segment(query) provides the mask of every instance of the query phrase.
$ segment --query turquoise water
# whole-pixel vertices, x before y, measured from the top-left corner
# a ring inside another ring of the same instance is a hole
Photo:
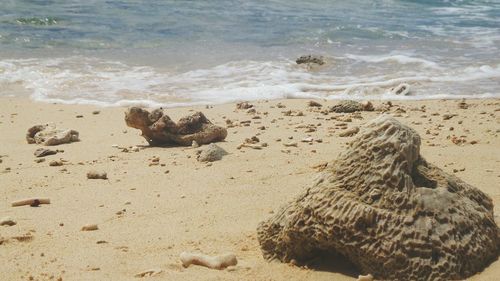
[[[299,1],[293,0],[257,1],[215,0],[211,1],[67,0],[0,0],[0,95],[28,95],[37,100],[108,105],[118,105],[138,103],[173,106],[196,103],[217,103],[237,100],[306,97],[372,99],[419,99],[423,98],[500,97],[500,1]],[[304,54],[317,54],[325,57],[327,64],[322,68],[297,66],[293,59]],[[411,91],[407,96],[395,96],[390,89],[402,83],[409,84]]]

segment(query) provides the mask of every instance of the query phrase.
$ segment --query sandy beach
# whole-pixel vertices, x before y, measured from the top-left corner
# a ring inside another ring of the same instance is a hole
[[[10,217],[16,224],[12,226],[0,226],[0,271],[2,280],[139,280],[136,274],[152,269],[162,272],[146,280],[356,280],[359,272],[343,260],[338,260],[335,266],[320,264],[304,267],[266,261],[262,256],[256,233],[257,224],[265,219],[309,185],[324,164],[335,159],[353,137],[338,136],[343,130],[362,125],[383,112],[339,113],[321,114],[321,108],[307,106],[309,100],[295,99],[288,100],[252,101],[254,113],[231,104],[167,109],[167,113],[174,121],[195,111],[202,111],[214,124],[226,127],[231,119],[226,140],[217,144],[229,153],[220,161],[201,163],[196,160],[196,147],[150,147],[137,129],[127,127],[124,121],[125,108],[37,103],[28,99],[0,97],[0,217]],[[395,101],[387,112],[416,130],[422,138],[421,154],[430,162],[485,192],[494,200],[496,224],[500,224],[498,215],[500,203],[500,100],[496,99],[466,100],[467,108],[459,108],[460,100]],[[26,143],[26,130],[36,124],[55,123],[58,128],[73,129],[80,133],[80,141],[47,148],[63,150],[54,155],[38,158],[32,153],[42,145]],[[210,255],[235,253],[239,265],[223,270],[214,270],[199,266],[182,267],[178,256],[182,251],[199,252]],[[38,207],[11,207],[11,202],[28,197],[48,197],[52,203]],[[500,262],[496,261],[469,280],[495,280],[500,275]],[[259,149],[238,146],[254,136],[268,145]],[[108,180],[90,180],[85,175],[92,170],[107,172]],[[87,224],[98,224],[98,231],[80,231]],[[317,100],[325,108],[338,102]],[[62,166],[49,166],[52,160],[62,160]],[[372,101],[376,108],[382,105],[382,101]],[[38,164],[35,159],[47,159]]]

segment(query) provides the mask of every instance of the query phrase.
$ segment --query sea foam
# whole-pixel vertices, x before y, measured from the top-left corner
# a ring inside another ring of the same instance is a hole
[[[473,98],[500,97],[498,86],[500,79],[500,65],[472,65],[461,67],[446,68],[430,60],[399,54],[391,54],[376,56],[364,56],[347,54],[344,58],[355,60],[356,65],[352,66],[340,58],[330,62],[330,67],[316,71],[307,67],[300,66],[289,60],[271,61],[236,61],[208,68],[179,72],[162,70],[146,66],[131,66],[121,62],[76,56],[74,57],[51,59],[25,59],[0,61],[0,89],[11,89],[13,84],[24,88],[32,99],[39,101],[75,104],[88,104],[104,106],[119,106],[140,105],[152,107],[162,106],[169,107],[193,105],[226,103],[243,100],[296,98],[347,99],[400,99]],[[410,84],[411,90],[408,95],[399,96],[392,93],[391,89],[403,83]]]

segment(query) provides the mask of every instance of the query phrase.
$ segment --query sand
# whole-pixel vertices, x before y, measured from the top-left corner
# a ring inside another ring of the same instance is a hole
[[[229,153],[220,161],[205,163],[196,161],[196,147],[149,147],[137,130],[125,126],[123,108],[99,108],[91,106],[37,103],[25,98],[0,98],[0,218],[8,216],[18,224],[11,226],[0,226],[0,270],[3,280],[137,280],[136,274],[153,269],[161,272],[147,280],[356,280],[359,273],[343,259],[319,260],[306,267],[267,262],[262,257],[256,236],[257,224],[311,183],[317,172],[315,166],[334,159],[352,137],[339,137],[340,130],[334,126],[341,121],[327,119],[348,114],[322,114],[308,107],[307,100],[251,101],[258,114],[249,114],[232,104],[169,109],[168,113],[174,120],[200,109],[215,124],[226,126],[225,118],[236,123],[251,120],[250,126],[229,127],[226,141],[217,144]],[[468,109],[459,109],[459,100],[395,101],[390,113],[419,132],[423,140],[422,155],[429,161],[487,193],[494,200],[497,225],[500,199],[500,100],[467,100]],[[36,163],[33,153],[40,145],[26,143],[25,135],[29,126],[52,122],[60,128],[79,130],[81,141],[52,147],[64,151],[44,157],[44,162]],[[224,270],[214,270],[199,266],[182,267],[179,254],[185,251],[219,255],[230,252],[237,256],[238,265]],[[500,261],[496,261],[469,280],[494,280],[500,273]],[[31,197],[50,198],[51,205],[11,207],[12,201]],[[349,128],[361,125],[381,112],[361,112],[361,118],[346,122]],[[269,145],[259,149],[238,146],[253,135]],[[107,179],[86,179],[89,171],[107,172]],[[285,116],[281,111],[301,110],[304,116]],[[465,137],[466,143],[458,145],[451,141],[452,135]],[[316,124],[317,131],[307,133],[303,125]],[[81,231],[83,226],[97,224],[97,230]],[[63,159],[63,166],[49,166],[50,161]],[[323,106],[334,105],[335,101],[319,101]],[[444,114],[458,114],[447,120],[442,119]],[[301,140],[308,137],[312,138],[311,144]],[[279,102],[287,108],[275,107]],[[295,142],[297,146],[283,146]],[[381,101],[373,101],[376,107]]]

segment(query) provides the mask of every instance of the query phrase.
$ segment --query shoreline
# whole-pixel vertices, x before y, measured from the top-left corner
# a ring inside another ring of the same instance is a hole
[[[167,113],[174,121],[194,111],[202,111],[214,124],[226,127],[226,118],[236,124],[250,120],[250,125],[229,128],[226,140],[217,144],[230,153],[221,160],[208,164],[196,162],[196,149],[189,147],[149,147],[138,131],[124,125],[124,107],[100,107],[88,105],[70,105],[35,102],[27,98],[0,97],[0,132],[2,136],[0,178],[2,184],[0,212],[18,222],[13,226],[0,226],[0,238],[31,237],[21,241],[9,239],[0,244],[0,257],[5,261],[0,268],[7,280],[20,279],[50,280],[51,276],[65,280],[137,280],[134,275],[147,269],[160,268],[163,272],[155,279],[194,280],[355,280],[358,273],[344,262],[338,268],[310,269],[279,263],[269,263],[263,259],[256,236],[256,226],[311,183],[318,171],[313,167],[334,159],[353,137],[340,137],[337,123],[346,123],[348,128],[361,125],[377,116],[380,112],[360,112],[361,119],[352,118],[352,114],[323,114],[307,106],[308,99],[263,100],[250,102],[257,112],[253,114],[237,109],[234,103],[216,105],[167,108]],[[499,225],[500,175],[496,168],[500,162],[500,99],[466,99],[467,109],[458,108],[459,100],[394,101],[389,113],[418,132],[422,139],[421,154],[430,162],[488,194],[495,204],[495,220]],[[78,130],[81,141],[48,148],[65,150],[49,157],[45,162],[35,163],[34,151],[43,146],[26,143],[25,134],[30,126],[53,121],[57,127]],[[235,269],[218,271],[195,266],[183,269],[178,258],[182,251],[198,251],[212,256],[232,251],[239,258]],[[32,196],[49,197],[52,204],[37,208],[9,206],[11,201]],[[498,259],[469,280],[493,280],[500,272],[500,263]],[[269,145],[259,150],[236,147],[253,135]],[[109,180],[88,180],[85,175],[90,169],[107,171]],[[80,232],[83,225],[99,224],[98,231]],[[62,167],[50,167],[49,161],[62,158],[66,161]],[[316,100],[325,107],[337,104],[336,100]],[[457,145],[450,140],[454,136],[465,139],[465,144]],[[285,116],[282,111],[302,112],[304,116]],[[114,146],[127,148],[137,146],[140,150],[124,152]],[[284,147],[283,142],[297,142],[297,147]],[[301,142],[307,136],[322,142]],[[383,101],[372,101],[376,108]],[[445,120],[444,114],[455,115]],[[152,158],[160,158],[153,166]],[[332,115],[344,120],[332,120]],[[286,107],[277,108],[278,103]]]

